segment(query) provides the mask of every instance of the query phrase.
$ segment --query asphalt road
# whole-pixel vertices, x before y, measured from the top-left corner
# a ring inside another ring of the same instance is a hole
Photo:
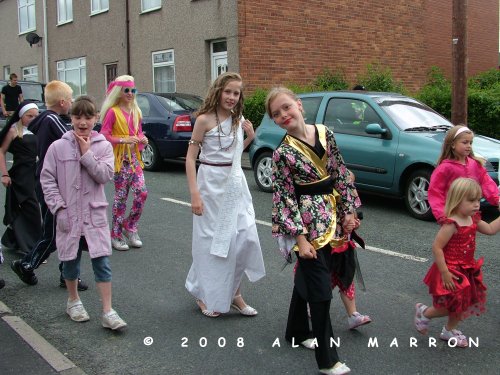
[[[141,223],[140,234],[145,246],[141,249],[114,253],[112,257],[114,307],[130,325],[125,332],[115,333],[102,329],[99,323],[100,306],[89,259],[82,261],[82,278],[90,282],[90,289],[80,295],[92,320],[85,323],[73,323],[65,314],[66,291],[58,287],[57,257],[53,255],[37,272],[39,283],[36,287],[25,286],[8,268],[9,261],[17,257],[10,251],[5,252],[6,264],[0,267],[0,274],[8,284],[0,293],[0,299],[66,356],[88,374],[317,374],[313,352],[303,348],[292,348],[283,338],[292,286],[292,266],[282,270],[283,263],[269,231],[271,195],[258,191],[250,170],[245,172],[253,198],[267,276],[255,284],[243,281],[242,289],[245,300],[259,311],[259,315],[252,318],[241,317],[236,311],[216,319],[205,318],[183,286],[191,261],[191,214],[188,206],[189,196],[183,166],[178,163],[167,163],[163,171],[145,174],[149,195]],[[334,295],[331,312],[334,331],[340,340],[339,354],[355,374],[497,374],[500,363],[498,354],[500,347],[499,287],[500,283],[500,237],[479,236],[477,255],[485,257],[485,281],[489,288],[488,310],[484,315],[466,320],[460,327],[467,336],[472,336],[479,346],[466,349],[451,348],[437,339],[444,320],[432,321],[429,337],[419,336],[412,326],[415,302],[432,303],[421,281],[432,261],[431,244],[438,228],[436,223],[418,221],[407,215],[402,202],[362,194],[364,218],[360,232],[371,249],[358,252],[367,290],[358,292],[358,310],[372,316],[373,323],[353,331],[348,331],[345,313],[338,297]],[[108,198],[112,199],[113,189],[110,183],[107,188]],[[1,189],[0,199],[3,203],[5,189]],[[379,347],[368,346],[376,340]],[[436,338],[435,346],[429,338]]]

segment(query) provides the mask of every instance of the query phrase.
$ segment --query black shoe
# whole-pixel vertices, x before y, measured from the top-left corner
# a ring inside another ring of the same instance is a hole
[[[0,279],[0,289],[2,289],[5,285],[5,281],[2,279]]]
[[[78,281],[77,290],[80,291],[85,291],[88,289],[88,285],[79,278]],[[62,288],[66,288],[66,284],[64,279],[62,278],[60,278],[60,285],[58,285]]]
[[[38,281],[37,277],[36,276],[32,270],[26,270],[22,265],[22,264],[21,260],[16,260],[11,262],[11,268],[18,276],[23,282],[29,285],[36,285]]]

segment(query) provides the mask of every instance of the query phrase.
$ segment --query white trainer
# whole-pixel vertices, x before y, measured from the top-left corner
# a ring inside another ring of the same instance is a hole
[[[117,330],[123,328],[127,326],[127,323],[117,314],[115,310],[111,309],[108,313],[102,315],[102,325],[104,328],[108,328],[113,330]]]
[[[115,249],[119,251],[125,251],[129,250],[129,246],[127,244],[123,239],[119,238],[111,240],[112,246]]]
[[[127,239],[127,242],[130,247],[140,248],[143,244],[137,232],[130,232],[126,230],[125,229],[124,234]]]
[[[72,301],[71,303],[68,299],[67,304],[66,313],[70,316],[71,320],[78,322],[84,322],[89,320],[89,316],[80,300]]]

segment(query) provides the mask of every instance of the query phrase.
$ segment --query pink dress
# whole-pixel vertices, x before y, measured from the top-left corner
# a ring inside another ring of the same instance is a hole
[[[433,297],[433,306],[436,308],[445,308],[449,311],[450,315],[459,317],[463,319],[472,315],[479,315],[485,311],[486,295],[486,287],[483,283],[483,274],[481,268],[484,259],[474,260],[477,225],[481,218],[478,212],[473,218],[473,223],[469,226],[459,226],[454,220],[447,218],[440,219],[440,224],[454,224],[458,231],[453,235],[443,250],[446,263],[450,272],[460,278],[454,281],[456,286],[456,290],[452,291],[445,289],[439,269],[435,262],[430,268],[423,281],[429,288],[429,292]]]

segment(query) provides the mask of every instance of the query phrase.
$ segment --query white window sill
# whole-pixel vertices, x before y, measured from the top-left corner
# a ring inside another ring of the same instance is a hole
[[[107,13],[109,11],[109,7],[108,9],[101,10],[99,11],[91,12],[90,17],[98,15],[103,13]]]
[[[74,22],[73,21],[73,19],[65,21],[59,23],[56,25],[57,27],[62,26],[66,24]]]
[[[140,15],[149,13],[157,11],[162,9],[162,6],[157,7],[153,8],[152,8],[145,10],[141,12],[140,11]]]

